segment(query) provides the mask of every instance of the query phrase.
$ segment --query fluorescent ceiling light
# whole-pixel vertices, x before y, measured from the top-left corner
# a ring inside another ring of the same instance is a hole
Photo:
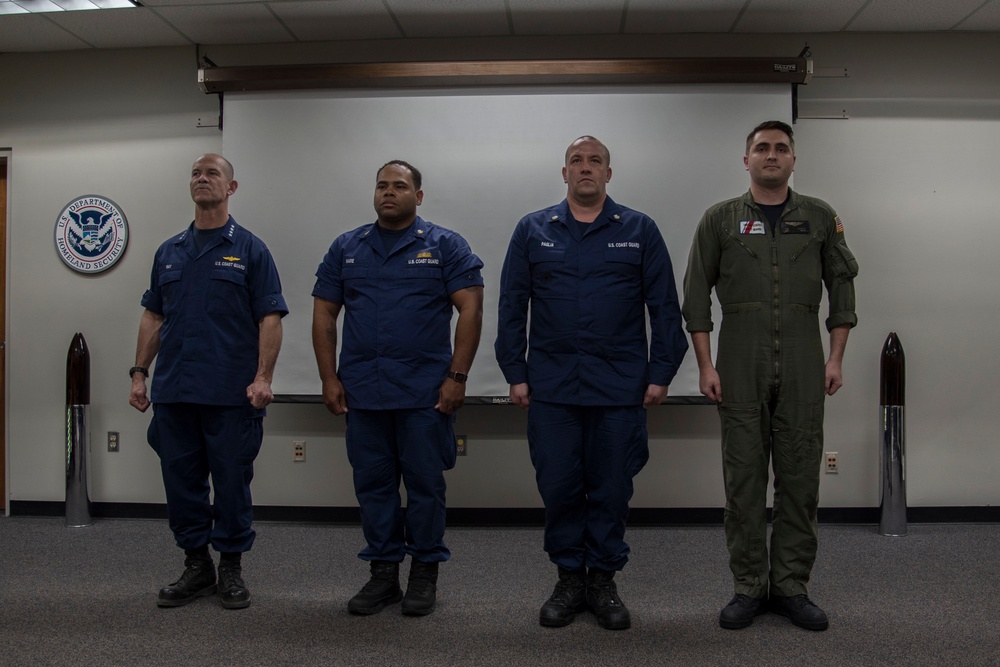
[[[138,6],[130,0],[0,0],[0,15],[13,14],[71,11],[98,9],[131,8]]]

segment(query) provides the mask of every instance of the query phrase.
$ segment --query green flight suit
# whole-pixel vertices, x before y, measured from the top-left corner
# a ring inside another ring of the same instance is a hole
[[[845,243],[842,223],[828,203],[790,191],[786,206],[773,231],[749,192],[742,197],[722,202],[707,210],[696,231],[685,278],[683,313],[689,333],[712,331],[711,291],[714,286],[722,313],[716,365],[723,399],[719,406],[726,501],[724,522],[736,592],[762,599],[769,594],[785,596],[805,594],[817,547],[817,507],[822,448],[822,429],[825,388],[825,361],[818,316],[824,283],[830,300],[826,328],[857,324],[853,279],[857,274],[857,262]],[[769,459],[774,471],[774,497],[769,561],[766,540],[766,501]]]

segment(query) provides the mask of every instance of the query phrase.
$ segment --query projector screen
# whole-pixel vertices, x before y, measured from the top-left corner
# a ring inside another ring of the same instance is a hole
[[[483,335],[467,389],[469,402],[495,402],[509,391],[494,359],[499,276],[511,232],[522,215],[560,202],[567,192],[561,175],[566,147],[579,135],[594,135],[610,148],[613,174],[607,193],[618,202],[651,216],[658,223],[669,249],[679,292],[695,227],[706,207],[745,192],[749,184],[742,162],[746,133],[763,119],[791,120],[791,88],[788,84],[604,86],[600,87],[488,88],[427,91],[316,91],[225,94],[224,153],[234,165],[239,188],[231,202],[233,217],[264,240],[274,255],[290,312],[284,321],[284,339],[273,382],[274,391],[290,400],[315,398],[322,391],[311,345],[312,288],[316,269],[335,236],[375,220],[373,193],[377,168],[391,159],[404,159],[422,171],[424,198],[417,214],[427,220],[461,233],[484,263],[485,296]],[[690,350],[670,389],[670,398],[699,397],[697,365]]]

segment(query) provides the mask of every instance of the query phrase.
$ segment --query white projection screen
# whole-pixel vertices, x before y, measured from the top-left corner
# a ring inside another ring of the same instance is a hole
[[[499,275],[509,238],[517,221],[525,214],[562,201],[566,191],[561,175],[565,149],[574,138],[588,133],[609,146],[613,173],[607,193],[618,202],[648,214],[658,223],[669,248],[679,294],[694,228],[706,208],[719,200],[740,195],[749,187],[742,161],[746,133],[766,118],[790,121],[792,109],[790,84],[695,85],[496,88],[373,91],[349,90],[225,94],[224,153],[234,164],[239,187],[230,205],[233,216],[265,241],[275,257],[290,313],[284,320],[284,339],[272,387],[282,400],[316,401],[321,389],[311,344],[312,287],[316,268],[336,235],[374,221],[373,192],[377,168],[392,158],[414,163],[423,175],[424,202],[417,212],[425,219],[461,233],[484,263],[485,297],[483,335],[467,390],[470,403],[492,403],[509,392],[494,359]],[[670,389],[671,401],[689,402],[700,395],[694,354],[690,350]]]

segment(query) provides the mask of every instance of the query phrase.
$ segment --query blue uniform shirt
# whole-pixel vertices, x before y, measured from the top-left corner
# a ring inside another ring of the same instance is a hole
[[[454,311],[450,294],[471,286],[483,286],[482,263],[461,236],[418,217],[390,253],[386,252],[373,222],[337,237],[319,266],[313,296],[344,306],[345,313],[338,376],[345,388],[349,409],[403,409],[431,407],[437,403],[439,388],[446,378],[452,355],[450,322]]]
[[[283,316],[288,313],[275,265],[269,251],[263,242],[242,227],[230,217],[221,235],[207,243],[199,254],[192,227],[161,244],[155,256],[150,287],[142,297],[142,307],[164,317],[151,392],[152,403],[186,402],[211,405],[237,406],[249,405],[245,389],[252,383],[258,368],[259,340],[259,322],[266,315],[277,311]]]
[[[498,332],[495,347],[497,362],[509,384],[529,383],[533,398],[553,403],[608,406],[641,404],[647,384],[670,385],[688,347],[682,327],[671,261],[658,227],[648,216],[615,203],[609,196],[600,215],[583,231],[573,228],[567,202],[524,216],[513,233],[502,270],[500,290]],[[647,345],[646,314],[648,309],[651,337]],[[530,334],[527,328],[530,303]]]

